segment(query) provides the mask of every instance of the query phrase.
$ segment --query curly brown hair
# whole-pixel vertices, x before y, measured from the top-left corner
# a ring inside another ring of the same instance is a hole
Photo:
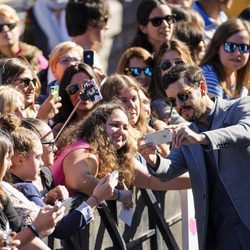
[[[131,187],[134,181],[134,175],[133,160],[135,156],[136,150],[135,142],[129,138],[125,145],[118,150],[116,150],[106,132],[105,125],[109,117],[115,109],[119,109],[126,114],[126,113],[121,103],[112,101],[114,102],[105,103],[101,104],[94,109],[84,120],[80,121],[74,126],[69,127],[65,132],[63,136],[59,140],[57,145],[59,152],[67,145],[72,143],[78,140],[83,140],[91,144],[92,151],[98,153],[99,164],[99,168],[97,176],[98,180],[102,178],[108,173],[110,173],[115,170],[119,170],[119,186],[122,187],[122,181],[124,180],[127,186]]]

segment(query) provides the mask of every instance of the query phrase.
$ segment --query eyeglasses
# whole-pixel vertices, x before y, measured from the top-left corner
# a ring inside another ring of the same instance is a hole
[[[52,152],[56,151],[55,150],[55,141],[53,140],[54,141],[45,142],[41,142],[43,146],[44,145],[49,145],[51,149]]]
[[[18,79],[13,80],[15,81],[19,81],[21,85],[22,83],[24,86],[25,87],[29,87],[32,82],[33,87],[36,87],[37,83],[37,79],[35,78],[31,79],[27,78],[20,78]]]
[[[127,72],[130,72],[131,73],[133,77],[139,77],[141,75],[142,71],[144,72],[145,76],[150,77],[152,77],[153,73],[152,74],[152,69],[149,67],[142,68],[138,67],[127,67],[129,68],[125,68],[126,73]]]
[[[181,60],[172,61],[168,60],[163,61],[160,65],[160,69],[164,71],[165,71],[171,68],[176,65],[184,64],[185,63]]]
[[[173,15],[168,15],[164,17],[155,17],[147,20],[149,21],[147,22],[151,22],[154,27],[158,27],[162,24],[164,20],[169,24],[171,24],[175,22],[175,16]]]
[[[182,91],[177,94],[178,99],[182,101],[183,101],[183,102],[188,100],[190,96],[190,89],[194,87],[196,85],[192,85],[189,89],[185,90]],[[170,97],[172,98],[167,98],[167,100],[165,101],[167,105],[171,107],[171,108],[176,107],[176,98],[174,98]]]
[[[1,33],[4,29],[4,26],[7,26],[9,30],[13,30],[16,26],[16,23],[2,23],[4,24],[0,24],[0,31]]]
[[[238,49],[241,54],[244,53],[249,53],[250,49],[250,45],[246,44],[239,44],[231,42],[229,42],[225,41],[224,44],[224,51],[228,53],[233,53],[238,47]]]
[[[60,64],[65,65],[67,65],[72,62],[79,62],[80,64],[81,60],[81,59],[74,57],[61,57],[63,58],[59,58],[57,62]]]
[[[73,83],[68,85],[65,90],[66,90],[67,94],[69,95],[73,95],[77,93],[81,88],[84,89],[86,83],[87,83],[92,80],[87,80],[82,83],[80,84],[75,84]]]

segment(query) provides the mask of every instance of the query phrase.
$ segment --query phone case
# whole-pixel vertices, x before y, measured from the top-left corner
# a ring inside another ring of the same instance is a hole
[[[98,102],[98,101],[102,100],[102,96],[99,88],[97,84],[93,78],[92,80],[91,80],[84,82],[84,87],[83,85],[84,91],[84,92],[80,94],[80,96],[81,100],[86,101],[90,101],[94,103]]]
[[[83,59],[85,64],[87,64],[92,67],[94,63],[94,52],[91,50],[87,50],[83,52]]]
[[[171,143],[172,141],[172,134],[170,130],[168,129],[163,129],[165,130],[161,130],[149,133],[144,136],[145,140],[144,139],[145,143],[153,143],[153,145],[157,145],[165,143]]]

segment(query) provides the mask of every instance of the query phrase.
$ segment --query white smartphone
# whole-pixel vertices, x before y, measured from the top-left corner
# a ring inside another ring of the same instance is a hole
[[[110,174],[114,176],[112,177],[114,177],[116,181],[115,186],[119,185],[118,184],[119,176],[119,171],[117,170],[114,171]]]
[[[165,130],[161,130],[149,133],[144,136],[145,140],[144,139],[145,143],[152,143],[153,145],[157,145],[165,143],[171,143],[172,141],[172,134],[170,130],[168,129],[163,129]]]

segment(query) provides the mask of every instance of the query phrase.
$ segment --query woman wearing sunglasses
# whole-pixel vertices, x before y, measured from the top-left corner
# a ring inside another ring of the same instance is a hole
[[[183,43],[175,39],[170,40],[172,41],[166,43],[162,43],[159,49],[155,55],[154,73],[154,77],[150,88],[150,92],[152,103],[151,102],[152,111],[156,113],[159,119],[163,120],[167,123],[178,123],[186,121],[176,113],[177,112],[165,103],[165,94],[161,87],[161,79],[164,73],[169,70],[175,65],[178,64],[189,63],[193,62],[190,52],[187,46]]]
[[[1,85],[10,85],[16,88],[21,91],[24,95],[25,103],[25,109],[23,113],[24,117],[37,117],[47,121],[52,118],[53,118],[56,113],[58,113],[58,109],[61,105],[60,101],[61,97],[55,97],[51,94],[41,106],[36,104],[36,98],[40,92],[40,83],[37,76],[28,63],[24,60],[17,58],[0,59],[0,65]]]
[[[144,88],[148,90],[151,84],[153,75],[153,58],[151,54],[146,50],[140,47],[132,47],[123,52],[118,63],[117,69],[117,73],[119,74],[123,74],[131,76],[135,78]]]
[[[58,114],[54,117],[53,122],[54,120],[53,131],[55,135],[56,135],[80,100],[80,94],[84,94],[84,89],[83,84],[93,79],[98,85],[100,82],[99,77],[91,67],[83,63],[73,65],[67,68],[64,73],[61,81],[59,87],[59,94],[61,98],[62,107],[60,109]],[[94,104],[91,100],[81,100],[81,101],[76,110],[76,111],[72,117],[69,124],[73,124],[73,123],[82,119],[87,115],[92,108]]]
[[[0,58],[7,58],[21,56],[25,58],[36,72],[38,72],[43,69],[47,68],[48,64],[47,59],[43,56],[42,52],[36,47],[23,42],[19,41],[19,38],[21,34],[20,20],[15,9],[9,6],[4,4],[0,4]]]
[[[250,47],[250,27],[249,22],[239,19],[231,19],[219,26],[214,35],[203,59],[200,64],[206,79],[209,96],[218,96],[225,99],[230,99],[240,97],[243,87],[247,88],[249,91],[250,69],[250,61],[249,57]]]
[[[130,46],[131,47],[142,47],[147,50],[151,53],[155,52],[160,46],[160,43],[170,41],[171,37],[172,37],[174,18],[171,11],[170,7],[166,3],[166,1],[160,0],[143,0],[139,5],[137,9],[137,22],[138,22],[136,34],[134,39]]]

